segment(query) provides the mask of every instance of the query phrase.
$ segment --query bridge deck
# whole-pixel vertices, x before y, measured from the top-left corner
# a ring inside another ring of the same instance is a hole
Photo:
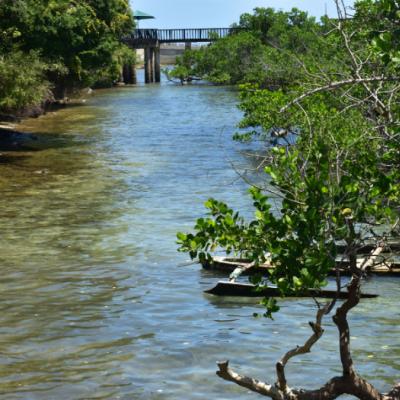
[[[135,47],[142,45],[150,45],[154,43],[159,43],[200,42],[210,42],[233,34],[238,32],[239,28],[202,28],[198,29],[135,29],[132,34],[125,38],[125,41],[129,44]]]

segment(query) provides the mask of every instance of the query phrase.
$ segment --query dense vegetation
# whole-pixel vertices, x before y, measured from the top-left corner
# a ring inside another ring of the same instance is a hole
[[[37,105],[46,100],[63,98],[67,92],[77,88],[94,85],[108,85],[118,78],[122,64],[133,60],[135,54],[120,42],[120,38],[132,29],[134,24],[128,0],[102,0],[98,1],[86,0],[81,1],[69,0],[2,0],[0,4],[0,113],[15,112],[30,106]]]
[[[399,384],[385,396],[357,373],[351,354],[348,314],[359,303],[361,286],[365,273],[382,251],[388,239],[399,235],[400,183],[400,128],[399,107],[400,31],[398,25],[400,6],[396,0],[359,0],[351,14],[337,0],[338,18],[318,23],[297,10],[287,13],[256,9],[254,16],[244,14],[239,25],[250,30],[220,41],[196,54],[187,53],[176,69],[182,73],[200,75],[216,82],[242,82],[241,107],[245,113],[241,126],[251,128],[249,133],[237,137],[245,141],[259,136],[265,143],[264,169],[266,174],[265,185],[251,188],[250,192],[255,211],[254,220],[247,221],[225,203],[214,199],[206,201],[210,216],[197,220],[194,233],[178,233],[181,250],[200,260],[210,259],[213,251],[219,249],[244,257],[256,266],[268,260],[275,266],[268,276],[254,278],[253,282],[261,286],[272,284],[278,287],[282,296],[325,286],[329,270],[335,270],[337,294],[346,289],[349,299],[340,304],[334,299],[327,303],[315,301],[317,308],[315,321],[310,323],[312,333],[302,346],[298,346],[286,353],[276,365],[277,378],[275,384],[264,383],[238,374],[230,369],[228,362],[220,363],[217,374],[222,378],[274,399],[334,399],[346,393],[361,399],[400,399]],[[298,390],[289,387],[284,369],[292,357],[308,352],[323,334],[322,321],[330,312],[339,332],[339,346],[343,372],[318,390]],[[352,277],[346,285],[335,261],[340,256],[347,261],[345,271]],[[267,317],[280,309],[275,299],[265,299]],[[270,192],[281,198],[281,210],[272,210],[269,199]],[[248,60],[240,60],[243,42],[251,43]],[[284,143],[286,138],[295,133],[296,143],[274,146],[277,136]],[[367,242],[376,248],[370,255],[364,255],[363,248]],[[229,63],[222,59],[231,57]]]
[[[235,30],[233,34],[199,50],[188,50],[178,59],[176,68],[169,73],[171,79],[181,79],[182,81],[201,78],[219,84],[234,84],[251,82],[264,86],[281,87],[290,82],[298,73],[294,67],[294,60],[286,55],[283,50],[309,57],[320,57],[326,51],[315,42],[316,34],[321,34],[329,28],[323,24],[317,23],[314,17],[310,17],[306,12],[295,9],[289,12],[277,11],[271,8],[256,8],[253,14],[242,14],[239,23],[232,26]],[[275,65],[279,65],[279,72],[270,68]],[[325,54],[326,58],[332,54]]]

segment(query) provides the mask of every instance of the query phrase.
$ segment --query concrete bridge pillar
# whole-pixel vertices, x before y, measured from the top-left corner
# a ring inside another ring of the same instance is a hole
[[[213,42],[219,39],[240,31],[240,28],[214,28],[210,29],[204,28],[198,29],[136,29],[123,41],[129,46],[134,49],[144,49],[145,75],[145,83],[160,82],[161,75],[160,60],[160,43],[185,43],[185,49],[191,49],[191,42]]]
[[[161,74],[160,55],[160,47],[161,46],[157,45],[154,50],[154,74],[155,82],[159,83],[161,80]]]
[[[136,65],[134,64],[131,65],[132,80],[132,84],[137,84],[137,80]]]
[[[152,83],[153,81],[153,58],[154,54],[153,49],[152,47],[146,47],[144,51],[145,77],[145,83]]]
[[[160,54],[160,47],[158,42],[156,46],[149,46],[144,49],[144,56],[145,78],[145,83],[160,82],[161,78]]]
[[[136,69],[134,64],[126,64],[123,66],[122,77],[123,77],[122,81],[126,84],[136,84],[137,82],[136,73]]]

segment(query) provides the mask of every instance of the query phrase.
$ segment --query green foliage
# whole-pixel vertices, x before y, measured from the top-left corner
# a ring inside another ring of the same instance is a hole
[[[250,192],[255,210],[254,219],[247,222],[225,204],[212,199],[206,203],[210,216],[197,221],[194,234],[179,234],[180,251],[187,251],[192,258],[206,259],[216,248],[223,248],[228,254],[233,253],[249,259],[259,265],[264,262],[268,252],[275,267],[267,278],[280,289],[282,296],[302,291],[308,288],[319,288],[325,285],[328,271],[334,268],[337,254],[336,243],[343,241],[354,246],[362,242],[362,235],[354,231],[352,220],[367,228],[371,222],[382,224],[393,223],[397,215],[395,211],[399,203],[400,175],[398,169],[388,173],[380,168],[380,149],[384,144],[380,140],[372,141],[373,129],[368,141],[364,141],[369,128],[359,113],[353,110],[344,115],[324,108],[324,104],[313,100],[308,109],[323,120],[319,123],[309,114],[313,122],[313,131],[308,133],[303,125],[303,132],[295,146],[272,148],[269,154],[270,162],[265,171],[269,177],[268,188],[276,188],[282,195],[282,203],[278,215],[271,208],[268,196],[259,189],[252,188]],[[273,303],[267,302],[268,314],[273,311]]]
[[[43,69],[56,97],[62,97],[66,91],[78,87],[93,85],[98,80],[107,80],[111,81],[119,77],[119,68],[124,62],[132,60],[134,53],[120,42],[121,37],[133,29],[133,17],[127,0],[78,1],[72,0],[3,0],[0,5],[0,54],[7,55],[14,52],[22,52],[27,55],[27,62],[32,51],[39,55],[43,64],[48,64]]]
[[[315,18],[308,16],[307,12],[294,8],[290,12],[276,11],[272,8],[255,8],[253,14],[246,13],[241,15],[238,27],[245,29],[251,32],[262,41],[265,45],[269,45],[275,47],[284,48],[292,51],[301,52],[306,51],[308,47],[312,47],[315,32],[320,30],[320,26],[316,23]]]
[[[219,84],[256,83],[264,87],[281,87],[288,84],[298,77],[300,70],[299,65],[286,55],[285,50],[302,54],[313,54],[319,57],[328,51],[316,39],[316,33],[323,31],[322,26],[318,24],[304,12],[294,9],[289,12],[275,11],[271,8],[256,8],[253,14],[243,14],[238,25],[233,25],[244,30],[217,41],[206,47],[188,52],[182,57],[177,59],[177,67],[168,73],[170,77],[187,79],[189,77],[201,78]],[[328,55],[332,57],[332,52]]]
[[[209,46],[194,50],[186,50],[182,57],[177,58],[177,65],[169,74],[170,78],[186,79],[190,77],[201,78],[219,84],[234,84],[239,82],[256,81],[258,78],[257,73],[263,68],[262,64],[264,57],[264,47],[261,41],[248,32],[241,32],[221,39]]]
[[[255,211],[253,220],[247,221],[223,202],[212,199],[206,202],[210,216],[198,220],[192,233],[178,235],[179,250],[188,252],[192,258],[207,259],[218,249],[246,258],[258,265],[264,262],[268,255],[275,267],[267,278],[279,288],[282,296],[325,286],[328,272],[335,266],[338,242],[347,244],[346,254],[356,254],[367,238],[379,241],[382,236],[393,234],[400,206],[399,100],[399,92],[395,81],[391,81],[391,75],[396,72],[396,42],[397,28],[391,24],[390,44],[377,42],[376,27],[381,21],[365,24],[383,13],[389,18],[394,18],[393,1],[358,1],[354,21],[341,21],[339,28],[328,33],[329,20],[314,35],[313,47],[301,53],[297,44],[291,48],[285,35],[273,34],[284,44],[280,60],[276,48],[268,52],[277,61],[262,77],[262,82],[247,81],[241,88],[241,109],[245,112],[240,127],[253,129],[239,139],[249,139],[256,134],[265,139],[298,131],[296,143],[268,148],[265,155],[265,187],[250,190]],[[250,26],[264,42],[270,41],[273,30],[272,17],[282,17],[282,13],[275,14],[268,10],[256,10],[255,16],[245,15],[241,21],[242,26]],[[303,13],[295,12],[292,23],[295,28],[311,23]],[[281,196],[280,210],[272,210],[268,192]],[[351,84],[355,76],[361,80],[379,76],[385,78],[378,82]],[[269,317],[277,308],[275,302],[270,299],[264,302]],[[272,90],[264,83],[274,75],[278,85]],[[265,278],[258,277],[254,282],[260,285],[265,284]],[[284,79],[288,69],[293,72],[290,80]],[[342,81],[334,90],[330,83]],[[296,63],[300,72],[294,73]]]
[[[269,276],[270,282],[277,285],[283,295],[310,287],[318,288],[324,285],[328,271],[334,267],[337,253],[335,243],[342,240],[355,242],[360,238],[352,230],[349,218],[361,223],[373,221],[381,223],[394,220],[393,208],[398,202],[400,174],[396,169],[390,176],[379,168],[378,150],[381,143],[361,140],[368,132],[368,126],[357,111],[352,110],[345,114],[324,109],[324,105],[315,100],[306,108],[315,115],[307,115],[314,121],[312,133],[307,131],[299,114],[295,118],[304,131],[295,146],[272,148],[269,154],[270,162],[265,171],[269,177],[269,187],[278,189],[282,196],[281,208],[278,216],[271,209],[268,196],[259,189],[252,188],[250,192],[255,210],[254,219],[248,223],[225,204],[211,199],[206,204],[210,214],[210,218],[198,220],[193,234],[178,236],[182,251],[189,251],[192,258],[206,259],[213,249],[222,248],[228,253],[234,253],[260,264],[264,262],[267,252],[271,254],[272,262],[276,267]],[[336,165],[341,168],[338,173],[335,169]],[[318,123],[318,117],[323,121]]]
[[[400,62],[400,30],[398,24],[400,16],[400,6],[398,1],[394,0],[381,0],[377,1],[367,0],[359,0],[356,4],[358,18],[369,25],[369,35],[372,40],[372,45],[380,55],[385,64],[394,64],[398,66]]]
[[[50,96],[49,86],[44,77],[44,70],[46,66],[41,62],[36,53],[25,54],[19,51],[10,53],[6,56],[0,56],[0,110],[7,112],[11,112],[23,109],[29,106],[38,104]]]
[[[171,70],[167,69],[163,70],[163,73],[166,74],[167,78],[171,80],[177,79],[181,82],[190,81],[190,79],[197,78],[200,73],[198,66],[202,59],[203,55],[201,50],[194,50],[186,49],[181,57],[177,57],[177,65]]]

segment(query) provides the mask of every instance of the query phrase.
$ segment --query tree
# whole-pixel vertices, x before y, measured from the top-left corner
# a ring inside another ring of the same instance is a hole
[[[20,110],[26,107],[38,104],[45,99],[50,97],[50,90],[48,82],[45,80],[44,71],[46,67],[35,52],[27,54],[20,52],[12,52],[5,56],[0,56],[0,109],[7,113],[16,110]],[[21,69],[21,65],[25,65],[24,70]]]
[[[172,79],[176,78],[182,80],[204,79],[217,84],[234,84],[252,81],[257,81],[259,72],[262,70],[265,49],[261,41],[250,32],[241,32],[221,39],[209,46],[191,50],[186,50],[182,56],[177,58],[176,66],[170,71],[168,71],[167,76]]]
[[[66,92],[81,87],[94,85],[98,80],[111,82],[119,77],[120,67],[125,62],[132,62],[134,58],[134,53],[121,42],[121,38],[132,30],[134,25],[131,9],[127,0],[78,1],[72,0],[3,0],[0,5],[0,53],[6,57],[12,53],[27,54],[27,62],[34,53],[43,65],[43,75],[50,84],[54,97],[63,98]]]
[[[276,11],[271,8],[256,8],[253,14],[242,14],[239,24],[234,24],[233,28],[239,28],[235,33],[198,50],[187,50],[182,57],[177,58],[177,63],[174,69],[168,72],[169,77],[185,80],[198,79],[204,79],[217,84],[236,84],[252,82],[264,87],[276,88],[286,86],[298,76],[299,70],[294,60],[287,56],[283,50],[320,57],[325,52],[324,48],[319,48],[315,42],[316,32],[322,32],[323,27],[306,13],[294,8],[290,12]],[[278,64],[280,69],[276,74],[272,73]]]
[[[251,85],[244,86],[241,106],[246,114],[242,125],[255,129],[243,139],[258,135],[274,138],[298,132],[296,143],[285,146],[273,146],[266,152],[264,165],[267,176],[265,187],[251,187],[250,191],[255,209],[255,219],[247,221],[221,201],[210,199],[206,204],[211,216],[197,220],[194,233],[178,234],[180,249],[201,260],[210,258],[213,250],[220,248],[247,258],[256,266],[266,261],[268,253],[274,268],[268,276],[254,278],[258,285],[275,284],[283,296],[325,286],[329,270],[336,270],[337,295],[346,287],[348,292],[347,300],[340,304],[336,299],[326,303],[316,302],[317,309],[315,322],[310,322],[312,333],[303,345],[288,351],[276,364],[277,382],[270,384],[240,375],[230,369],[228,362],[219,363],[218,376],[273,399],[334,399],[343,394],[350,394],[361,399],[400,399],[400,383],[385,396],[358,374],[351,356],[348,315],[359,303],[363,276],[381,252],[388,238],[399,235],[400,175],[399,61],[396,56],[398,39],[397,18],[400,8],[395,0],[365,0],[357,3],[352,20],[337,1],[339,19],[329,21],[332,30],[324,37],[316,35],[315,42],[323,40],[327,49],[339,46],[340,59],[331,64],[315,64],[314,58],[290,53],[284,49],[286,55],[291,56],[303,71],[301,77],[283,90],[271,91]],[[308,352],[323,334],[322,319],[331,312],[338,330],[342,375],[333,378],[321,388],[314,390],[292,389],[288,384],[284,369],[291,358]],[[335,261],[341,253],[347,262],[346,270],[351,276],[350,282],[343,286],[340,271]],[[272,211],[269,201],[268,191],[281,197],[281,208],[278,214]],[[279,310],[276,299],[264,299],[267,317]],[[366,243],[373,243],[375,248],[371,254],[359,260]],[[382,33],[381,16],[387,19]]]
[[[239,23],[232,26],[238,27],[251,32],[262,41],[265,45],[283,48],[287,48],[293,51],[303,52],[307,48],[314,37],[314,33],[319,30],[319,26],[316,22],[314,17],[311,17],[305,12],[295,8],[288,12],[280,11],[276,11],[272,8],[264,8],[256,7],[253,14],[247,13],[241,15]]]

